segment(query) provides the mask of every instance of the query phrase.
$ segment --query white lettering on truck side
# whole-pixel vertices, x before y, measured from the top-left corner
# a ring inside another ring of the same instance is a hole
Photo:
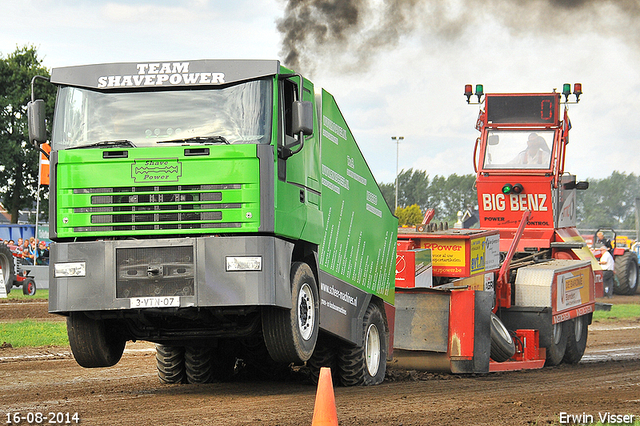
[[[548,211],[548,208],[546,204],[547,198],[547,194],[509,194],[509,198],[508,203],[510,211],[524,211],[528,209],[535,211]],[[507,203],[506,201],[505,194],[486,194],[482,194],[483,206],[483,211],[505,211]]]

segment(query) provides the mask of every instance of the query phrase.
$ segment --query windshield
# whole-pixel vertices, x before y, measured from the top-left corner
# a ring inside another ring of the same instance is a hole
[[[483,165],[485,169],[549,169],[554,140],[554,131],[508,130],[489,130],[487,137],[487,143]]]
[[[270,80],[258,80],[220,88],[191,90],[112,92],[100,92],[74,87],[63,87],[59,90],[54,121],[52,140],[54,149],[74,148],[93,145],[106,147],[121,144],[138,147],[152,146],[158,143],[168,144],[245,143],[269,143],[271,131],[271,112],[272,100]]]

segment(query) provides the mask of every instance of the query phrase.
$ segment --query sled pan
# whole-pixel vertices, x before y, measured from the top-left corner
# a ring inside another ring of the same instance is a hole
[[[427,371],[446,371],[456,373],[479,373],[488,372],[491,342],[490,331],[490,317],[493,292],[464,289],[451,289],[443,290],[423,288],[396,289],[395,310],[394,346],[392,366]]]

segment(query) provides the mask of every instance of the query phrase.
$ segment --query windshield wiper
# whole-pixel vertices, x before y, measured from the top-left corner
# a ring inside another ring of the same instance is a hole
[[[158,141],[157,144],[174,143],[184,143],[191,144],[189,143],[201,144],[216,143],[231,144],[225,137],[221,136],[205,136],[207,137],[197,136],[199,137],[194,137],[182,139],[178,139],[165,141]]]
[[[131,141],[127,140],[112,140],[110,141],[102,141],[85,145],[77,146],[68,149],[81,149],[85,148],[104,147],[136,147]]]

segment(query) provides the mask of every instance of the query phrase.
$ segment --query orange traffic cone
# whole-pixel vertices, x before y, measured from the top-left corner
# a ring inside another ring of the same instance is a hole
[[[312,423],[312,426],[338,426],[337,414],[333,387],[332,383],[331,370],[329,367],[322,367],[320,371]]]

